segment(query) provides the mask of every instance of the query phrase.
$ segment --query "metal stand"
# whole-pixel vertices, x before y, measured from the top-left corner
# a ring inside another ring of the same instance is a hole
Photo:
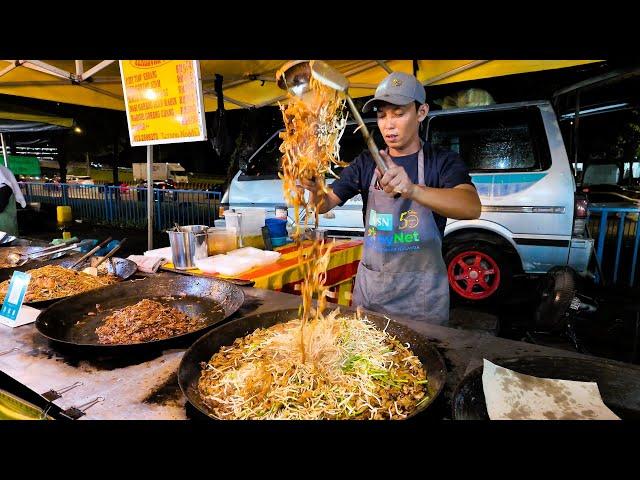
[[[154,195],[152,174],[153,154],[153,146],[149,145],[147,148],[147,213],[148,235],[148,250],[153,250],[153,215]]]

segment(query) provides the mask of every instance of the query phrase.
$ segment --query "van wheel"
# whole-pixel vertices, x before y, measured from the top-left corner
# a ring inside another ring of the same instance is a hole
[[[473,302],[494,300],[504,295],[512,283],[513,267],[509,258],[503,254],[494,246],[488,243],[476,241],[471,241],[454,245],[447,252],[444,258],[447,270],[450,287],[455,296],[464,301]]]

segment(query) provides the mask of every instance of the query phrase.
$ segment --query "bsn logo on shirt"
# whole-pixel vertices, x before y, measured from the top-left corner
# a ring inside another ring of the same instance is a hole
[[[372,209],[370,211],[369,225],[374,227],[382,231],[393,231],[393,218],[392,214],[385,214],[379,213]]]

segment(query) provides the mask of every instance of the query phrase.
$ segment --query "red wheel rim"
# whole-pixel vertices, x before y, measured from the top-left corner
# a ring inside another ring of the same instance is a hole
[[[448,269],[448,277],[450,285],[457,294],[466,299],[475,300],[485,299],[495,293],[500,284],[500,270],[495,260],[490,256],[485,253],[477,251],[466,251],[454,257],[449,264]]]

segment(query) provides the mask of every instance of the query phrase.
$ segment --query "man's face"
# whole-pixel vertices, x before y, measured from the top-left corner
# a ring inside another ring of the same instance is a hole
[[[388,147],[394,149],[402,149],[417,137],[420,122],[425,118],[428,112],[428,107],[422,104],[418,110],[416,104],[412,103],[402,106],[382,103],[377,108],[377,123],[380,131]]]

